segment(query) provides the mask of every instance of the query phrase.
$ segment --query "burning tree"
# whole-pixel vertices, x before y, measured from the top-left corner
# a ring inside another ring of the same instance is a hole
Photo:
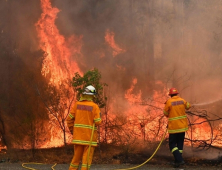
[[[49,124],[50,128],[48,129],[53,129],[50,135],[51,137],[50,141],[51,140],[57,140],[52,138],[60,134],[54,129],[58,129],[62,131],[63,137],[63,144],[65,145],[67,144],[66,139],[66,133],[67,131],[65,121],[70,110],[74,100],[76,96],[75,97],[75,92],[72,87],[71,84],[71,80],[66,80],[68,81],[63,81],[63,83],[58,86],[49,85],[45,94],[41,93],[37,86],[36,87],[37,92],[39,96],[40,96],[42,101],[48,110],[49,116]],[[57,145],[59,145],[59,141],[54,141],[55,144],[57,142]]]

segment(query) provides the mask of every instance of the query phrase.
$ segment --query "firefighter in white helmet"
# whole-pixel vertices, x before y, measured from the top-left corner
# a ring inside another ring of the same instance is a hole
[[[186,101],[182,98],[176,95],[178,95],[179,94],[176,88],[171,88],[169,91],[169,95],[171,98],[166,101],[164,110],[164,114],[168,119],[168,124],[169,142],[169,146],[170,150],[174,156],[175,161],[174,164],[175,167],[179,167],[179,166],[184,164],[185,163],[182,156],[183,148],[184,143],[185,133],[188,129],[188,122],[185,110],[190,108],[190,103]]]
[[[95,127],[91,145],[91,149],[89,146],[94,122],[96,126],[97,126],[101,124],[101,113],[99,108],[98,105],[93,102],[93,98],[94,98],[96,94],[96,90],[92,85],[88,85],[84,90],[79,101],[75,103],[70,112],[66,120],[68,128],[73,135],[73,139],[72,142],[74,145],[74,155],[70,165],[69,170],[77,170],[81,161],[82,161],[82,163],[81,170],[88,170],[90,167],[92,161],[94,150],[97,145],[97,128]],[[87,158],[89,149],[90,148],[89,158],[87,161]]]

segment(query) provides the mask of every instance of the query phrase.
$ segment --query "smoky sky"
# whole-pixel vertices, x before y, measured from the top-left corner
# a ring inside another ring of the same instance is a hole
[[[175,87],[179,90],[181,96],[194,103],[205,102],[221,98],[221,87],[222,58],[221,54],[222,38],[221,30],[222,26],[222,2],[219,0],[180,0],[142,0],[138,1],[134,0],[81,0],[52,0],[52,6],[58,8],[60,11],[57,16],[56,23],[61,35],[67,38],[72,35],[83,36],[82,55],[74,58],[83,72],[95,67],[98,68],[102,75],[103,81],[108,84],[115,94],[123,95],[130,87],[134,78],[137,78],[137,83],[133,93],[142,92],[144,98],[152,96],[153,90],[163,90],[154,82],[161,81],[166,88]],[[1,20],[7,22],[7,17],[13,18],[15,23],[12,29],[18,32],[16,38],[20,45],[29,44],[31,49],[35,49],[37,45],[37,37],[34,26],[41,14],[40,1],[36,0],[27,2],[23,0],[18,1],[10,1],[13,10],[9,12],[7,16],[1,18]],[[105,34],[107,30],[115,34],[114,37],[116,44],[125,51],[113,57],[113,49],[105,42]],[[5,0],[2,7],[4,9]]]
[[[136,94],[141,89],[145,97],[149,96],[156,88],[155,81],[161,80],[168,88],[173,86],[179,89],[181,95],[194,102],[202,102],[220,97],[221,84],[221,34],[222,20],[220,7],[222,5],[220,0],[207,1],[189,0],[191,1],[161,0],[153,1],[143,0],[139,1],[127,0],[120,1],[116,0],[104,1],[97,0],[89,1],[69,1],[55,0],[52,4],[61,10],[56,21],[58,27],[62,34],[68,37],[73,34],[79,35],[83,35],[83,46],[82,50],[83,56],[80,60],[84,61],[84,65],[80,66],[82,70],[86,70],[96,67],[102,72],[102,76],[108,84],[117,88],[115,91],[120,92],[126,90],[131,86],[133,78],[137,78],[138,82],[135,91]],[[104,37],[107,29],[115,33],[115,41],[125,52],[113,57],[112,51],[105,42]],[[106,55],[101,59],[98,54],[100,50]],[[117,66],[121,66],[124,70],[119,70]]]
[[[29,1],[21,0],[17,1],[9,0],[3,0],[1,1],[0,2],[0,11],[1,15],[0,20],[1,38],[2,42],[3,42],[7,43],[8,41],[13,42],[17,45],[16,49],[25,47],[26,46],[34,47],[36,43],[37,39],[35,27],[35,23],[38,19],[41,13],[40,5],[40,1]]]

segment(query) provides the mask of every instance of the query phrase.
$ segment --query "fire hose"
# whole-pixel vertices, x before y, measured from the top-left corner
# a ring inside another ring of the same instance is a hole
[[[34,163],[23,163],[22,166],[24,168],[32,170],[36,170],[37,169],[33,168],[25,166],[27,164],[34,164],[43,165],[45,163],[38,163],[32,162]],[[53,168],[58,164],[56,163],[51,167],[52,170],[56,170]]]
[[[159,144],[154,152],[150,157],[150,159],[149,157],[146,161],[139,165],[134,167],[123,169],[113,169],[116,170],[130,170],[138,168],[142,166],[151,160],[156,153],[159,149],[162,143],[165,138],[167,132],[167,128],[163,136],[162,137],[162,138]]]
[[[163,136],[162,137],[162,138],[159,144],[154,152],[146,161],[139,165],[134,167],[122,169],[112,169],[115,170],[130,170],[138,168],[142,166],[151,160],[156,153],[159,149],[162,143],[165,138],[167,132],[167,128]],[[95,123],[94,122],[91,136],[90,142],[87,158],[87,170],[89,170],[88,168],[89,156],[91,145],[94,132],[95,127]]]
[[[130,170],[138,168],[144,165],[151,160],[156,153],[159,149],[162,143],[165,138],[167,132],[167,128],[159,144],[156,149],[153,153],[146,161],[141,164],[134,167],[122,169],[112,169],[115,170]],[[91,136],[89,148],[87,156],[87,170],[89,170],[88,166],[89,158],[90,151],[92,143],[93,135],[94,135],[95,123],[93,125]],[[25,166],[27,164],[44,164],[42,163],[23,163],[22,166],[23,167],[27,169],[33,170],[37,170],[36,169]],[[56,170],[53,168],[56,166],[56,162],[51,168],[52,170]]]

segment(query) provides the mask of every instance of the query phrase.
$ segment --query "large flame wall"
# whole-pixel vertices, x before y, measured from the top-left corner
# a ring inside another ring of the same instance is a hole
[[[162,108],[165,101],[167,88],[174,86],[178,88],[182,97],[191,102],[203,102],[222,97],[217,93],[221,88],[221,63],[220,36],[213,33],[219,33],[217,22],[212,16],[217,16],[221,11],[221,4],[217,1],[207,7],[208,1],[202,1],[201,6],[198,1],[172,1],[168,0],[146,1],[77,1],[59,1],[41,0],[41,5],[42,13],[36,25],[39,41],[39,48],[45,51],[45,59],[42,68],[42,74],[49,77],[52,84],[60,84],[64,79],[71,78],[75,72],[84,72],[95,67],[99,69],[102,73],[103,81],[109,84],[110,96],[111,103],[117,105],[118,107],[113,106],[112,111],[114,115],[120,113],[127,116],[129,122],[137,119],[140,126],[144,117],[151,120],[162,115],[162,111],[154,108]],[[154,120],[153,123],[147,122],[143,131],[152,131],[158,126]],[[141,131],[140,128],[134,131]]]

